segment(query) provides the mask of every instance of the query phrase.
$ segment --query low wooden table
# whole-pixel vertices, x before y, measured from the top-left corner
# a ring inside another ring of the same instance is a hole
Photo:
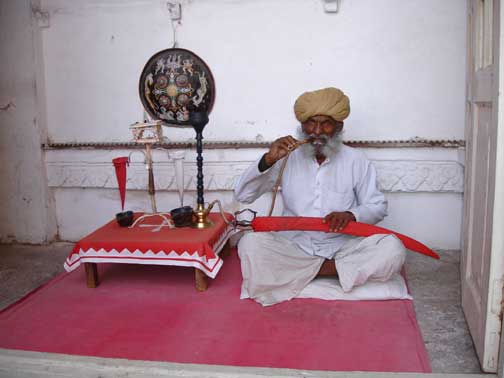
[[[77,268],[82,262],[85,266],[87,286],[93,288],[99,285],[97,263],[122,263],[178,266],[193,267],[195,272],[195,283],[197,291],[204,291],[207,287],[207,277],[215,278],[223,263],[219,255],[233,231],[232,227],[226,224],[219,213],[212,213],[208,215],[214,224],[211,228],[200,230],[187,227],[171,229],[167,227],[162,227],[156,232],[156,228],[135,226],[134,228],[120,227],[114,219],[82,239],[76,244],[64,265],[65,269],[70,272]],[[145,223],[161,223],[161,218],[154,217],[146,219]],[[226,214],[227,220],[232,220],[232,214]],[[135,219],[143,214],[135,213]]]

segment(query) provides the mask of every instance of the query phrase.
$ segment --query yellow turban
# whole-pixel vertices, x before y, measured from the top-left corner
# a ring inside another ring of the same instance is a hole
[[[335,120],[342,121],[347,118],[350,112],[349,98],[340,90],[336,88],[331,87],[310,92],[306,92],[299,96],[294,105],[294,111],[297,119],[302,123],[307,121],[311,117],[317,115],[322,115],[329,116]]]

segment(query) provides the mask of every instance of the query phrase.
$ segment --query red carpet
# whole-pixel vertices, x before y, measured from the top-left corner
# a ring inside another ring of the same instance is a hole
[[[238,259],[234,253],[225,260],[222,270],[205,293],[197,293],[194,288],[194,275],[192,269],[174,267],[116,264],[98,265],[102,285],[95,289],[87,289],[83,269],[63,274],[0,313],[0,348],[119,358],[166,361],[172,362],[343,371],[375,371],[430,372],[430,364],[416,320],[412,301],[407,300],[352,302],[299,299],[265,308],[250,300],[239,300],[241,278]]]

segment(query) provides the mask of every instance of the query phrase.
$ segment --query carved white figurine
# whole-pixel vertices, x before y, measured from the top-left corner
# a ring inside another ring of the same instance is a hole
[[[207,91],[207,81],[205,75],[205,71],[201,74],[198,73],[199,77],[200,84],[200,88],[197,89],[197,96],[195,96],[191,99],[196,107],[202,102],[205,95]]]
[[[150,88],[149,86],[153,84],[153,77],[152,73],[151,73],[147,75],[145,79],[145,86],[144,84],[145,89],[144,90],[145,98],[148,102],[152,109],[153,107],[154,109],[154,105],[152,102],[150,98],[150,92],[151,94]]]
[[[170,111],[166,111],[166,108],[162,107],[161,106],[159,116],[160,118],[168,121],[175,120],[174,114],[173,111],[169,110]]]
[[[183,62],[183,66],[182,68],[184,73],[188,73],[192,76],[194,71],[193,70],[193,64],[192,60],[188,59],[185,59],[181,62]]]
[[[160,72],[163,74],[166,68],[164,59],[160,58],[156,63],[156,67],[155,74],[159,74],[157,73]]]
[[[166,67],[172,71],[172,72],[175,71],[181,67],[181,55],[175,56],[176,55],[171,55],[170,57],[169,55],[166,61]]]
[[[188,121],[189,119],[189,112],[186,107],[181,107],[183,108],[176,112],[177,120],[180,121]]]

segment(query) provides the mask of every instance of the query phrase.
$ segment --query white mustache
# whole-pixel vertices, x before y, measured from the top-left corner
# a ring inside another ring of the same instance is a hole
[[[301,146],[301,149],[306,156],[310,158],[317,154],[322,154],[327,157],[331,156],[339,151],[342,144],[343,131],[336,133],[331,137],[325,134],[315,135],[314,133],[308,134],[304,132],[301,126],[299,126],[298,131],[298,139],[302,140],[306,140],[309,142]]]
[[[319,135],[319,136],[312,134],[309,135],[310,144],[316,147],[318,147],[326,145],[329,139],[329,137],[325,135]]]

